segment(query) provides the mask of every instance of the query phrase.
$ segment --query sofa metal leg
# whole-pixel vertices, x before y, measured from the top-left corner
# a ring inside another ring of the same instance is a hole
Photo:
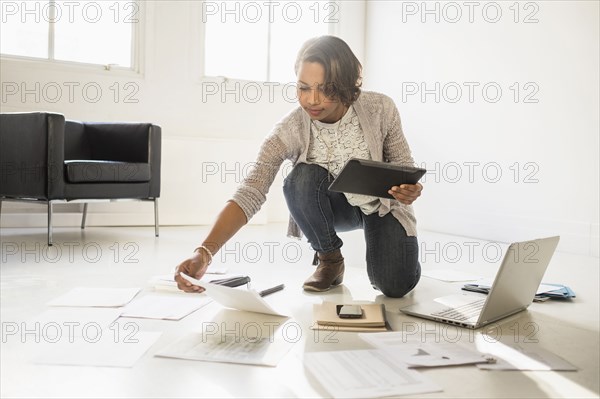
[[[86,220],[87,213],[88,203],[84,203],[82,218],[81,225],[81,229],[83,229],[85,228]]]
[[[159,222],[158,203],[158,198],[154,198],[154,208],[155,228],[155,236],[158,237],[159,235]]]
[[[48,239],[48,246],[52,246],[53,239],[52,236],[52,213],[53,215],[52,201],[48,201],[47,205],[48,207],[48,212],[47,210],[48,218],[48,225],[47,229],[48,229],[47,233]]]

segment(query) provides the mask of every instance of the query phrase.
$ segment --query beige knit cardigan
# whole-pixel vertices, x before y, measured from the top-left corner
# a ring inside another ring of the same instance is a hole
[[[266,196],[284,160],[291,160],[293,164],[307,163],[306,158],[309,145],[311,120],[308,114],[299,106],[277,123],[262,145],[255,163],[247,176],[234,193],[232,200],[240,206],[249,221],[258,212],[266,200]],[[379,93],[363,91],[353,105],[355,109],[369,149],[372,159],[402,165],[414,166],[414,162],[407,142],[402,130],[399,113],[392,99],[385,95]],[[380,198],[379,217],[390,213],[402,224],[409,236],[417,236],[416,221],[412,206],[403,204],[396,200]],[[288,236],[299,238],[303,235],[294,220],[290,217],[288,229]]]

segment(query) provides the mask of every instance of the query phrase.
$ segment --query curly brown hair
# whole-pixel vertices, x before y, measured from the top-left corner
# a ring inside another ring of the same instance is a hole
[[[334,36],[325,35],[310,39],[304,43],[298,54],[295,64],[295,72],[297,76],[301,64],[304,62],[316,62],[322,65],[325,71],[324,94],[328,97],[339,101],[346,106],[349,106],[357,100],[360,94],[360,88],[362,84],[362,66],[346,42],[339,38]]]

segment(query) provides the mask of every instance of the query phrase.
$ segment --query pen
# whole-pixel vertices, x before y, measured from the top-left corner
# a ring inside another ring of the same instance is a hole
[[[276,292],[284,289],[285,285],[284,284],[280,284],[271,288],[269,288],[259,292],[259,294],[262,298],[263,297]]]

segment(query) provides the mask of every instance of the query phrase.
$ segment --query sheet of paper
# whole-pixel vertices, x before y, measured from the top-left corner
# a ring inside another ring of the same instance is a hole
[[[215,301],[226,307],[235,309],[286,317],[286,315],[276,310],[268,303],[254,290],[250,289],[246,289],[242,287],[234,288],[213,284],[205,283],[181,273],[182,277],[194,284],[203,286],[206,290],[206,294]]]
[[[340,351],[326,352],[313,352],[305,354],[304,363],[306,367],[332,397],[337,398],[371,398],[398,395],[407,395],[442,391],[438,385],[430,381],[423,375],[414,370],[409,369],[407,365],[397,360],[385,350],[376,349],[374,350]]]
[[[121,312],[121,308],[98,308],[64,307],[57,307],[48,309],[42,313],[33,317],[26,322],[28,330],[35,327],[35,323],[39,323],[40,329],[49,328],[54,325],[60,331],[67,335],[80,336],[89,328],[95,328],[104,329],[108,327],[119,318]]]
[[[131,330],[127,332],[123,330],[108,330],[101,331],[98,342],[90,336],[85,339],[78,339],[73,342],[61,341],[56,344],[45,345],[40,354],[32,362],[40,364],[91,366],[118,367],[132,367],[158,339],[162,332],[146,332]]]
[[[480,280],[482,276],[477,276],[472,274],[456,270],[450,269],[424,269],[421,271],[421,275],[427,277],[443,281],[450,282],[454,282],[471,281]]]
[[[174,275],[170,274],[162,275],[153,276],[148,282],[155,290],[160,291],[165,291],[183,293],[185,293],[177,288],[177,284],[174,279]],[[196,281],[204,283],[210,282],[211,280],[235,277],[236,275],[226,273],[227,269],[225,267],[221,267],[212,271],[214,272],[212,273],[207,272],[201,279]],[[219,274],[219,276],[215,275]]]
[[[482,339],[478,339],[477,344],[480,350],[485,350],[497,360],[492,364],[480,364],[476,366],[481,369],[494,370],[510,370],[533,371],[576,371],[577,367],[555,354],[544,349],[535,344],[526,344],[520,345],[513,343],[504,343],[500,341],[488,342]]]
[[[186,274],[180,271],[180,275],[186,280],[191,283],[195,285],[203,286],[206,284],[210,283],[210,281],[214,279],[211,277],[207,277],[205,274],[201,279],[197,279]],[[241,276],[236,276],[233,275],[229,276],[219,276],[219,280],[221,279],[237,277],[243,277]]]
[[[148,282],[149,285],[153,287],[157,291],[179,292],[183,292],[178,288],[173,276],[174,275],[158,275],[152,277]]]
[[[274,339],[271,343],[269,337],[263,338],[259,337],[255,338],[244,337],[240,338],[230,334],[226,335],[210,335],[198,333],[193,333],[178,341],[156,354],[159,357],[165,357],[204,361],[247,364],[269,366],[275,367],[294,344],[281,339]]]
[[[135,295],[140,291],[140,288],[101,288],[79,287],[73,289],[65,294],[49,302],[48,306],[87,307],[119,307],[123,306],[132,300]]]
[[[169,320],[179,320],[206,305],[212,301],[210,298],[203,294],[198,294],[192,293],[185,296],[161,295],[151,294],[136,298],[122,309],[121,317],[138,318],[143,318]]]
[[[412,368],[423,367],[432,367],[451,366],[471,364],[486,363],[492,360],[492,357],[486,354],[467,347],[457,342],[422,342],[422,340],[412,335],[401,332],[388,332],[390,333],[368,334],[359,334],[359,337],[376,348],[392,351],[397,358],[407,364]]]
[[[210,266],[209,266],[206,272],[206,274],[225,274],[228,272],[228,268],[226,266],[222,265],[212,265]]]

